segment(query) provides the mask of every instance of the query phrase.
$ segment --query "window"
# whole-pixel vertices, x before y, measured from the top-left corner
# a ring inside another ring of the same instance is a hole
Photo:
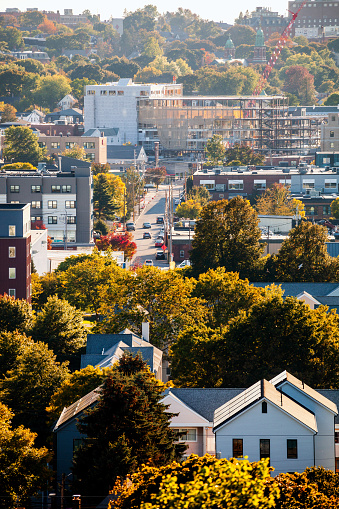
[[[67,224],[76,224],[76,216],[67,216]]]
[[[335,120],[335,116],[332,116],[331,119],[334,123]]]
[[[254,189],[259,190],[265,190],[266,188],[266,180],[254,180]]]
[[[190,442],[196,442],[197,440],[197,432],[196,428],[190,428],[188,429],[177,429],[174,431],[180,432],[181,434],[181,438],[180,436],[179,441]]]
[[[60,143],[58,142],[51,142],[51,149],[59,149],[60,147]]]
[[[270,458],[270,439],[260,439],[260,459]]]
[[[180,258],[184,258],[185,257],[185,253],[184,250],[180,250]]]
[[[305,212],[306,216],[315,215],[316,215],[315,207],[310,205],[306,205],[305,208]]]
[[[124,95],[124,91],[118,91],[118,95],[120,96]]]
[[[37,221],[42,221],[42,217],[40,216],[32,216],[31,219],[32,222]]]
[[[262,413],[267,413],[267,403],[268,402],[264,401],[262,403]]]
[[[32,201],[31,203],[31,207],[34,208],[41,208],[41,201]]]
[[[16,204],[21,203],[17,200],[11,200],[10,204],[11,203],[12,204]]]
[[[336,458],[335,461],[335,472],[338,473],[339,473],[339,458]]]
[[[110,94],[111,96],[116,95],[116,91],[114,90],[110,90],[109,92],[109,96]]]
[[[31,193],[40,193],[41,191],[41,185],[32,185],[31,188]]]
[[[339,443],[339,432],[337,431],[335,431],[335,443]]]
[[[287,439],[287,458],[290,459],[296,459],[298,458],[297,445],[297,440],[295,439]]]
[[[48,224],[57,224],[57,216],[48,216]]]
[[[65,193],[71,193],[71,185],[63,185],[62,188],[62,192]]]
[[[9,268],[9,279],[16,279],[16,268]]]
[[[330,148],[334,148],[334,142],[330,142]]]
[[[100,95],[107,95],[107,90],[101,90],[100,93]]]
[[[75,208],[75,206],[76,202],[72,200],[66,200],[65,203],[65,208],[67,209],[71,208]]]
[[[87,90],[87,95],[95,95],[95,91],[93,90]]]
[[[337,189],[337,180],[335,179],[329,179],[325,180],[325,189]]]
[[[313,180],[303,180],[303,189],[314,189],[315,185],[315,181]]]
[[[9,225],[9,236],[16,236],[16,226],[14,225]]]
[[[224,199],[224,194],[219,194],[219,198],[221,199]]]
[[[215,184],[215,190],[219,192],[222,192],[226,190],[226,185],[224,184]]]
[[[16,258],[16,247],[9,247],[8,250],[8,257],[11,258]]]
[[[333,138],[334,136],[334,131],[330,131],[330,137]]]
[[[95,142],[84,142],[84,144],[83,144],[85,149],[94,149],[95,147]]]
[[[9,289],[8,295],[11,297],[15,297],[14,298],[16,297],[16,290],[14,289]]]
[[[323,215],[329,215],[331,214],[331,210],[330,205],[326,205],[324,206],[323,207]]]
[[[76,145],[76,143],[74,142],[66,142],[66,149],[71,149],[75,147]]]
[[[330,158],[328,157],[323,157],[323,164],[330,164]]]
[[[46,147],[46,142],[38,142],[39,147],[42,148]]]
[[[18,185],[11,185],[10,188],[10,192],[13,193],[19,193],[20,191],[20,186]]]
[[[228,186],[229,190],[243,190],[243,181],[241,180],[231,180],[228,182]]]
[[[51,192],[54,193],[60,193],[61,189],[61,186],[59,185],[52,185],[51,188]]]
[[[243,439],[233,439],[233,447],[232,456],[235,458],[239,458],[243,457]]]
[[[52,200],[49,200],[48,203],[48,209],[56,209],[57,207],[57,201],[55,200],[56,201]]]

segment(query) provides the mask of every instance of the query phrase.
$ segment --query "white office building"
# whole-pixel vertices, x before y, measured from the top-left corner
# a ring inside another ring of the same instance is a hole
[[[127,78],[112,83],[108,83],[101,85],[89,85],[85,87],[84,107],[85,125],[85,130],[100,128],[112,128],[119,129],[119,134],[120,144],[129,143],[138,144],[139,140],[139,129],[142,133],[142,127],[138,125],[138,102],[140,98],[145,99],[148,97],[154,99],[173,99],[176,97],[182,97],[182,85],[173,83],[171,84],[135,84],[131,79]]]

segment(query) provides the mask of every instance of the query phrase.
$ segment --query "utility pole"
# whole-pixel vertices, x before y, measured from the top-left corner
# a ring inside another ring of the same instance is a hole
[[[184,193],[185,203],[187,200],[187,175],[185,172],[185,178],[184,189]]]
[[[172,238],[173,218],[173,184],[171,181],[169,197],[170,199],[169,204],[169,208],[170,214],[169,212],[170,219],[169,223],[170,237],[170,245],[169,262],[172,262],[173,260],[173,254],[172,250],[173,250]]]
[[[126,185],[124,188],[124,202],[123,219],[123,226],[125,232],[126,226]]]
[[[65,210],[66,214],[65,212],[65,249],[67,252],[67,233],[68,235],[67,226],[67,210]]]
[[[133,203],[132,201],[133,209],[133,221],[134,223],[135,215],[135,204],[134,187],[134,179],[133,177],[132,186],[132,197]]]
[[[267,254],[270,254],[270,228],[268,225],[268,237],[267,250]]]
[[[64,509],[64,499],[65,481],[66,477],[65,473],[62,473],[61,483],[60,498],[61,498],[60,503],[60,508],[63,509]]]

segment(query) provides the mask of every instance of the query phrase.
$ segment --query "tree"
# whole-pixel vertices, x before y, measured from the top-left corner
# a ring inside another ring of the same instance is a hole
[[[275,183],[272,187],[268,188],[264,193],[257,198],[256,207],[258,214],[267,215],[297,215],[303,217],[305,216],[304,204],[300,200],[292,199],[289,187]]]
[[[33,313],[30,304],[25,300],[21,300],[10,297],[6,295],[0,295],[0,330],[10,332],[17,330],[20,332],[25,332],[29,330],[33,322]]]
[[[14,50],[23,46],[24,46],[24,44],[21,31],[19,30],[15,27],[8,26],[6,27],[1,27],[0,30],[0,41],[6,42],[9,50]]]
[[[99,240],[96,241],[97,248],[101,251],[105,251],[110,248],[113,251],[123,251],[126,260],[131,260],[137,250],[137,246],[133,240],[133,236],[130,232],[126,232],[120,233],[110,233],[101,236]]]
[[[35,103],[42,107],[48,108],[52,110],[56,107],[57,103],[66,95],[71,93],[70,80],[64,76],[60,75],[55,75],[51,76],[45,76],[41,78],[36,89],[34,90],[33,94],[33,98]]]
[[[43,33],[52,34],[56,33],[57,29],[54,23],[50,20],[46,18],[45,18],[43,22],[40,24],[39,24],[37,28]]]
[[[79,100],[83,99],[84,93],[84,87],[88,85],[96,85],[97,83],[95,80],[84,77],[85,78],[77,78],[75,79],[71,82],[72,94],[75,97]]]
[[[175,213],[179,218],[186,218],[193,220],[198,218],[200,214],[202,207],[199,202],[193,200],[189,200],[185,202],[184,202],[177,206]]]
[[[154,377],[147,365],[138,354],[134,357],[129,353],[124,353],[118,364],[102,386],[99,400],[95,407],[81,417],[78,425],[79,431],[86,436],[82,446],[75,452],[73,473],[76,475],[75,488],[80,490],[83,495],[99,496],[108,492],[113,486],[117,476],[124,476],[135,471],[143,464],[158,467],[171,461],[180,459],[185,449],[185,445],[177,442],[179,433],[169,427],[173,414],[166,412],[167,407],[160,402],[163,396],[164,385]],[[90,463],[92,469],[87,469]]]
[[[193,180],[194,179],[191,178],[187,179],[187,196],[189,200],[192,200],[197,202],[202,206],[206,205],[207,203],[210,199],[210,194],[208,190],[203,186],[193,186]]]
[[[95,216],[99,218],[99,219],[104,218],[112,219],[112,218],[118,210],[119,206],[114,199],[112,191],[110,184],[109,176],[103,173],[98,174],[93,176],[93,181],[94,185],[93,196],[94,208]]]
[[[125,184],[126,192],[126,197],[127,213],[133,213],[136,201],[136,197],[140,197],[143,193],[144,185],[144,180],[142,176],[136,169],[134,166],[129,167],[122,178],[122,180]]]
[[[16,119],[16,113],[17,111],[13,106],[9,104],[5,104],[1,115],[1,121],[2,123],[15,121]]]
[[[11,332],[7,332],[2,330],[0,333],[0,379],[4,378],[5,374],[10,370],[13,369],[17,361],[17,358],[23,353],[25,349],[32,341],[24,334],[22,334],[17,331]]]
[[[245,25],[238,25],[236,24],[227,30],[224,45],[228,36],[230,36],[233,42],[236,47],[242,44],[255,45],[256,32],[253,28]]]
[[[144,49],[143,54],[152,60],[157,56],[161,56],[163,52],[159,45],[158,41],[153,37],[149,37],[144,46]]]
[[[167,176],[167,172],[165,167],[161,167],[155,168],[157,167],[153,168],[146,168],[145,173],[145,182],[148,183],[153,183],[155,184],[157,189],[160,184],[162,184]]]
[[[324,103],[324,105],[329,106],[335,106],[339,104],[339,92],[334,92],[328,97]]]
[[[240,508],[253,509],[267,509],[275,507],[275,502],[279,495],[278,483],[271,481],[270,473],[273,469],[268,466],[268,460],[250,463],[247,459],[240,461],[236,460],[218,459],[208,454],[202,457],[192,455],[185,461],[181,463],[174,462],[161,468],[151,468],[144,466],[136,473],[123,482],[119,480],[114,491],[120,496],[113,506],[117,509],[137,509],[141,507],[145,509],[180,509],[219,508],[236,509]]]
[[[289,66],[285,71],[284,88],[287,92],[297,95],[303,104],[312,104],[315,98],[314,77],[308,70],[308,69],[300,65]]]
[[[39,490],[44,490],[51,476],[51,472],[47,467],[47,463],[50,459],[50,454],[46,448],[36,448],[34,445],[36,435],[28,429],[21,426],[16,428],[12,427],[12,422],[13,414],[4,404],[0,403],[0,509],[11,509],[28,504],[31,496],[36,495]]]
[[[58,360],[70,359],[74,354],[78,354],[80,349],[85,345],[87,334],[86,328],[83,324],[82,313],[72,306],[65,300],[60,299],[56,296],[50,296],[38,315],[31,332],[32,336],[35,341],[44,341],[48,346],[57,356]]]
[[[46,151],[40,148],[38,142],[38,138],[29,127],[21,126],[11,126],[5,130],[5,145],[3,150],[3,154],[6,161],[23,162],[27,162],[37,166],[38,162],[44,157]]]
[[[213,135],[212,138],[207,141],[206,148],[206,157],[208,164],[213,164],[217,165],[223,162],[225,155],[225,147],[221,135]]]
[[[247,201],[238,196],[229,200],[223,200],[208,203],[201,211],[200,218],[196,223],[195,234],[192,244],[191,260],[193,273],[197,275],[206,271],[210,268],[225,267],[227,271],[239,272],[241,278],[250,274],[259,260],[262,252],[262,248],[259,243],[261,232],[258,226],[258,220],[256,212]]]
[[[277,281],[317,281],[321,282],[332,279],[329,273],[332,258],[328,255],[325,243],[328,236],[326,228],[303,220],[297,227],[291,230],[288,238],[284,240],[278,254],[275,259],[274,264]]]
[[[261,154],[255,153],[253,149],[248,146],[235,143],[234,146],[226,150],[225,157],[228,165],[232,165],[233,160],[239,161],[241,165],[261,165],[264,161],[266,157]]]
[[[330,206],[331,208],[331,213],[337,220],[339,217],[339,198],[336,198],[336,199],[332,201]]]
[[[107,174],[110,170],[110,166],[108,163],[104,164],[97,163],[93,163],[91,167],[92,176],[93,175],[98,175],[99,173],[103,173]]]
[[[46,18],[45,14],[39,11],[27,11],[20,14],[20,22],[22,26],[25,26],[31,28],[35,28],[40,24],[44,22]]]
[[[73,148],[67,149],[64,150],[61,155],[64,156],[69,157],[80,160],[86,160],[87,156],[86,152],[84,148],[77,144],[75,144]]]
[[[33,431],[38,433],[38,442],[43,444],[50,431],[46,424],[46,408],[49,403],[51,397],[68,375],[67,363],[60,364],[56,362],[56,357],[51,350],[48,349],[47,345],[41,342],[37,343],[31,342],[25,349],[23,353],[18,356],[14,367],[6,373],[6,378],[0,381],[0,400],[6,405],[12,409],[14,413],[13,421],[15,425],[23,425],[28,427]]]

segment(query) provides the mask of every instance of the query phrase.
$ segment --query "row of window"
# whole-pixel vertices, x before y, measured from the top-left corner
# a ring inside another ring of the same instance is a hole
[[[71,193],[71,185],[52,185],[51,188],[51,192],[54,193]],[[31,193],[41,193],[42,191],[42,186],[40,185],[31,185]],[[20,191],[20,185],[10,185],[10,192],[13,193],[19,193]]]
[[[100,90],[100,95],[107,96],[105,95],[116,96],[114,95],[122,96],[124,95],[124,91],[120,90],[116,91],[117,90]],[[87,93],[87,95],[95,95],[95,90],[88,90]],[[108,95],[107,93],[108,91]]]
[[[65,208],[68,209],[76,208],[76,202],[73,200],[66,200],[65,203]],[[48,203],[48,209],[56,209],[58,208],[58,204],[56,200],[49,200]],[[34,209],[40,209],[42,206],[42,202],[40,201],[32,201],[31,204],[31,208]]]
[[[58,217],[56,216],[48,216],[48,224],[58,224]],[[67,216],[67,224],[76,224],[76,216]]]
[[[287,459],[298,459],[298,447],[296,439],[287,439],[286,449],[286,453]],[[244,457],[243,439],[235,438],[232,444],[232,456],[235,458],[240,458]],[[259,445],[260,459],[270,458],[270,439],[259,439]]]
[[[331,215],[331,210],[330,205],[321,206],[305,205],[305,212],[306,216],[320,215]],[[322,210],[322,214],[321,213]]]

